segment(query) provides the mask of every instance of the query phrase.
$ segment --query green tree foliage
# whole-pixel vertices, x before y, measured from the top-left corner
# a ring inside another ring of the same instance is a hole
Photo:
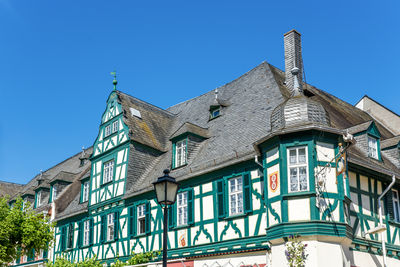
[[[49,223],[49,219],[33,211],[30,206],[23,208],[23,200],[19,197],[11,208],[8,203],[9,199],[6,197],[0,199],[0,266],[13,261],[21,256],[21,253],[27,254],[35,251],[46,250],[53,240],[54,235],[53,231],[54,225]]]
[[[83,261],[84,262],[74,263],[71,262],[64,256],[57,258],[54,263],[48,263],[47,262],[46,267],[101,267],[103,266],[97,258],[96,256],[92,258],[88,258]]]
[[[100,260],[98,260],[96,256],[92,258],[86,258],[83,262],[73,263],[67,259],[65,255],[64,255],[56,259],[54,263],[47,263],[45,267],[102,267],[102,264]],[[157,252],[147,252],[145,253],[140,253],[136,254],[132,253],[131,257],[125,262],[117,258],[111,266],[117,267],[121,267],[131,265],[147,263],[151,261],[155,257],[161,253]]]

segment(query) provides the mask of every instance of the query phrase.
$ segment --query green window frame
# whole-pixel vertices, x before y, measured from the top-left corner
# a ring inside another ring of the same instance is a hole
[[[190,226],[194,224],[194,192],[193,188],[186,188],[178,191],[178,195],[180,194],[185,194],[187,197],[186,203],[187,211],[187,221],[183,223],[179,223],[178,200],[178,196],[177,197],[177,201],[172,205],[170,205],[169,210],[169,227],[170,229]]]
[[[209,120],[212,120],[220,116],[221,116],[221,106],[212,106],[214,107],[210,107],[209,113],[210,112],[209,116]]]
[[[150,234],[151,228],[151,206],[150,201],[141,201],[136,203],[128,208],[128,216],[129,220],[128,225],[128,230],[129,236],[134,237],[132,236],[146,235]],[[140,207],[144,207],[144,213],[142,217],[139,217],[140,210]],[[144,232],[140,231],[139,227],[141,222],[143,222],[144,224]],[[140,220],[144,220],[144,221],[140,222],[138,221]]]
[[[119,212],[117,211],[115,212],[110,213],[101,215],[101,227],[100,240],[102,243],[111,242],[118,240],[119,234]],[[110,218],[112,215],[112,224],[110,222],[109,224]],[[111,229],[111,224],[114,227],[112,228]],[[112,238],[109,237],[112,236]]]
[[[244,173],[233,174],[229,176],[221,178],[215,181],[216,194],[216,198],[217,204],[216,202],[217,212],[218,218],[221,219],[238,216],[245,215],[252,212],[252,184],[250,172],[242,172]],[[243,212],[239,213],[231,214],[229,210],[230,205],[229,202],[229,191],[228,187],[229,185],[229,181],[233,178],[240,177],[241,175],[242,180],[243,208]]]
[[[35,194],[35,203],[34,207],[36,208],[40,207],[43,203],[41,202],[42,198],[42,190],[38,190]]]

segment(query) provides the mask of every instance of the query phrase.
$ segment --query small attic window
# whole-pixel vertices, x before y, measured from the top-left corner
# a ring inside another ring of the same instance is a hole
[[[221,114],[221,106],[213,106],[215,107],[210,107],[210,113],[209,120],[215,119],[216,118],[220,116]]]
[[[132,108],[130,108],[131,116],[136,116],[134,117],[142,118],[141,115],[140,111],[136,109]]]
[[[379,159],[378,152],[378,139],[377,139],[373,137],[368,135],[368,156],[377,159]]]

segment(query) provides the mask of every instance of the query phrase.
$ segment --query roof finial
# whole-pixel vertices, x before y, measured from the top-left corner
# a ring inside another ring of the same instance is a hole
[[[215,91],[215,98],[217,101],[218,97],[218,88],[216,88]]]
[[[117,71],[114,71],[110,73],[114,78],[113,81],[114,89],[113,87],[114,92],[116,89],[116,87],[118,83],[116,77],[117,77],[116,72]]]
[[[85,148],[83,145],[82,148],[81,157],[83,158],[85,154]]]
[[[299,72],[299,68],[298,68],[295,66],[294,66],[291,71],[292,74],[294,79],[293,88],[293,95],[296,96],[300,95],[301,93],[301,85],[299,83],[298,78],[297,76]]]
[[[40,180],[42,178],[43,174],[42,168],[40,171]]]

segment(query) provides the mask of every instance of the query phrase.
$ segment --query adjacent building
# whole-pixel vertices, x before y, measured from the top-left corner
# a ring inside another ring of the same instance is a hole
[[[55,244],[46,255],[50,262],[61,255],[77,262],[95,255],[107,264],[112,264],[116,258],[126,259],[133,253],[162,250],[163,213],[155,198],[152,184],[167,168],[180,184],[176,202],[170,209],[168,236],[168,257],[175,262],[170,265],[195,266],[286,266],[285,245],[289,237],[294,235],[307,244],[307,266],[379,266],[384,260],[391,266],[400,266],[399,150],[400,138],[395,131],[387,126],[388,122],[351,105],[328,93],[303,82],[303,74],[300,33],[294,30],[284,34],[285,72],[265,62],[224,86],[166,109],[162,109],[117,90],[117,81],[108,97],[97,135],[92,148],[65,161],[34,178],[19,195],[29,198],[38,210],[43,205],[57,223],[55,231]],[[383,196],[382,218],[378,215],[379,206],[378,199],[393,180],[395,185]],[[19,266],[33,263],[17,262]],[[382,237],[386,242],[382,248]]]

